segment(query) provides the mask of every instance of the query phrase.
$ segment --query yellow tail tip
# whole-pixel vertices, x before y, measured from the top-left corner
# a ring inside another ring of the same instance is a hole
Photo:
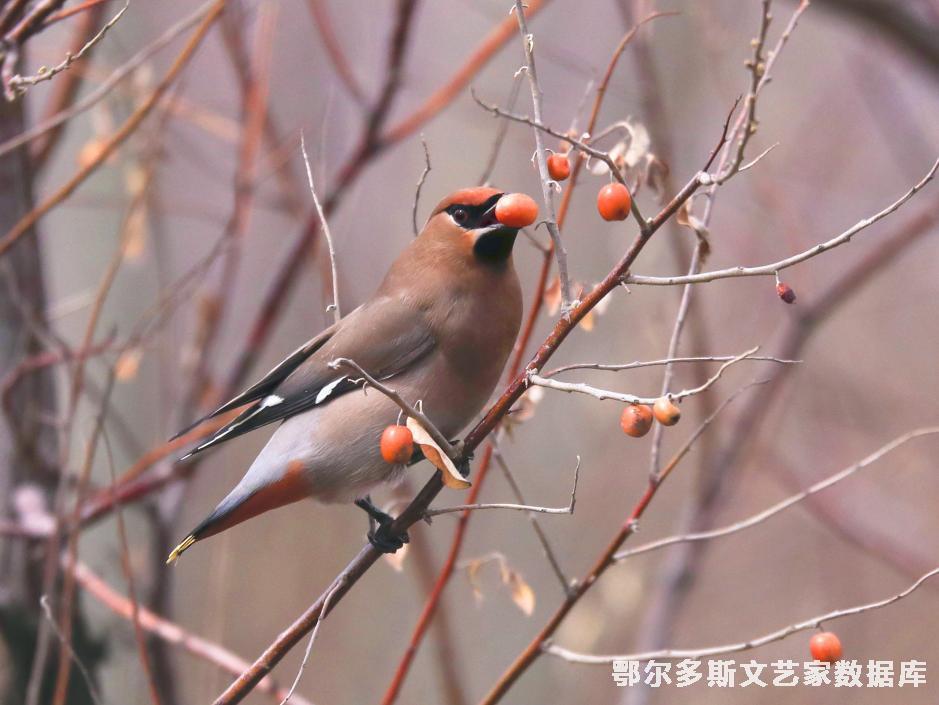
[[[178,545],[173,549],[166,560],[166,564],[174,564],[181,554],[194,544],[196,540],[193,535],[189,535]]]

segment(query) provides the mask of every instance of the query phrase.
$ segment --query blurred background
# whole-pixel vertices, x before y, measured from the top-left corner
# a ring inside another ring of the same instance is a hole
[[[327,253],[318,234],[298,143],[302,132],[336,245],[341,303],[347,312],[370,295],[394,256],[412,238],[412,207],[428,149],[431,166],[417,204],[418,228],[441,196],[487,178],[500,188],[540,195],[531,127],[497,120],[471,99],[506,105],[525,55],[507,1],[416,2],[395,62],[393,36],[407,2],[230,0],[212,23],[194,2],[137,0],[85,57],[0,110],[3,143],[60,110],[73,110],[61,129],[1,155],[3,233],[85,168],[94,169],[2,258],[4,421],[0,483],[5,513],[0,538],[0,683],[8,703],[53,702],[60,644],[38,604],[44,593],[57,619],[69,591],[56,558],[74,536],[80,565],[70,621],[74,647],[106,703],[211,703],[234,675],[180,643],[143,629],[154,697],[130,617],[111,608],[132,589],[140,603],[175,626],[251,661],[322,592],[362,546],[366,525],[359,509],[303,502],[259,517],[194,547],[172,568],[163,557],[239,479],[270,433],[257,431],[180,467],[164,441],[237,386],[247,385],[331,320]],[[685,402],[682,422],[663,434],[662,459],[667,461],[715,406],[753,379],[773,379],[735,398],[658,492],[632,542],[720,526],[745,518],[865,457],[901,434],[939,421],[937,192],[934,185],[846,245],[782,273],[798,297],[790,307],[778,299],[772,278],[727,279],[694,288],[680,355],[734,355],[760,344],[762,353],[803,360],[796,367],[746,361],[731,368],[710,392]],[[939,153],[939,4],[934,0],[814,0],[795,28],[759,101],[749,158],[778,143],[760,162],[718,190],[710,220],[708,269],[772,262],[828,239],[891,203],[923,176]],[[591,654],[706,646],[746,640],[813,616],[897,594],[938,563],[939,438],[926,436],[909,442],[850,479],[748,530],[711,542],[650,553],[611,568],[567,617],[552,643]],[[597,125],[629,120],[669,172],[636,196],[647,216],[702,167],[735,100],[749,89],[748,59],[761,22],[761,2],[555,1],[531,4],[530,23],[548,125],[582,130],[599,80],[624,32],[652,11],[677,11],[641,27],[613,74]],[[488,511],[472,516],[455,571],[398,699],[400,703],[472,703],[481,698],[562,602],[563,594],[527,517],[517,511]],[[546,390],[532,416],[500,439],[500,450],[530,504],[565,506],[577,455],[582,462],[575,513],[538,519],[568,577],[584,576],[646,487],[652,438],[630,439],[619,430],[620,404]],[[387,689],[455,532],[457,514],[412,529],[412,544],[397,564],[382,559],[324,622],[296,695],[316,703],[378,703]],[[885,702],[875,689],[617,689],[607,666],[584,666],[542,655],[505,697],[505,702],[676,703]],[[550,363],[622,363],[666,357],[682,289],[633,286],[613,291],[602,313],[570,336]],[[849,659],[939,662],[939,582],[929,584],[893,606],[833,622]],[[589,288],[605,276],[636,234],[634,222],[606,223],[595,214],[595,193],[609,178],[584,171],[562,230],[573,278]],[[61,62],[121,9],[122,2],[54,4],[78,10],[23,40],[15,71],[25,75]],[[670,224],[643,251],[634,274],[683,274],[696,239],[691,229]],[[562,378],[651,397],[660,393],[662,367],[619,372],[576,371]],[[730,658],[807,661],[809,631]],[[530,310],[543,254],[520,239],[515,258]],[[398,508],[431,476],[427,463],[412,467],[406,485],[374,498]],[[493,553],[532,588],[531,615],[514,603]],[[713,363],[676,366],[672,390],[693,386],[717,368]],[[492,468],[481,501],[516,501],[501,471]],[[147,117],[96,167],[113,134],[153,98]],[[798,5],[776,0],[766,45],[772,48]],[[293,681],[304,650],[297,647],[273,672],[282,687]],[[926,687],[890,693],[905,703],[935,702],[935,675]],[[72,669],[64,702],[90,703],[82,675]],[[127,75],[88,109],[75,110],[124,66]],[[47,676],[31,675],[40,631],[46,634]],[[557,316],[541,311],[528,350],[540,344]],[[513,111],[531,114],[529,87],[522,82]],[[183,65],[173,66],[200,26],[207,30]],[[50,560],[48,535],[58,513],[64,528]],[[436,506],[462,504],[466,495],[445,489]],[[114,512],[111,484],[127,490]],[[273,695],[255,691],[247,702],[272,702]],[[78,539],[72,512],[87,519]]]

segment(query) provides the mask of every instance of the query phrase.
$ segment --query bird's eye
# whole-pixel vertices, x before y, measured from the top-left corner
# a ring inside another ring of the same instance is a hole
[[[451,215],[455,223],[461,226],[465,225],[469,219],[469,215],[467,211],[461,208],[456,208],[458,209],[454,209]]]

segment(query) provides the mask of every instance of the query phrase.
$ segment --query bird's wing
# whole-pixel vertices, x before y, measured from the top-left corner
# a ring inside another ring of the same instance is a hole
[[[338,358],[351,359],[377,379],[389,379],[409,369],[427,355],[436,346],[436,340],[422,313],[394,298],[380,296],[348,315],[312,350],[299,349],[252,388],[214,412],[219,413],[251,401],[255,403],[193,450],[185,457],[275,421],[284,419],[328,402],[362,385],[362,381],[354,371],[330,368],[329,363]]]
[[[210,413],[198,419],[174,435],[170,440],[177,439],[205,421],[226,412],[262,398],[269,394],[303,363],[311,355],[337,332],[338,323],[327,328],[295,350],[256,383],[233,398],[223,404]]]

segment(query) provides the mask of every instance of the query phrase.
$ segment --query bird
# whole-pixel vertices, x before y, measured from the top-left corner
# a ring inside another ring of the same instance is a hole
[[[453,438],[481,411],[499,380],[518,333],[522,314],[522,293],[512,256],[518,229],[501,224],[494,213],[503,192],[486,186],[458,190],[438,202],[421,231],[393,262],[372,298],[295,350],[256,383],[176,435],[175,439],[211,418],[245,407],[236,417],[190,451],[183,459],[270,423],[281,422],[238,484],[170,553],[166,563],[172,563],[193,544],[262,513],[309,497],[324,503],[355,502],[378,527],[368,533],[369,542],[385,554],[396,551],[409,539],[406,533],[395,534],[391,529],[392,518],[373,505],[368,494],[377,486],[402,479],[407,464],[391,465],[381,457],[379,443],[382,431],[399,420],[402,411],[387,395],[368,389],[356,372],[329,364],[340,358],[350,360],[412,404],[416,404],[446,438]]]

